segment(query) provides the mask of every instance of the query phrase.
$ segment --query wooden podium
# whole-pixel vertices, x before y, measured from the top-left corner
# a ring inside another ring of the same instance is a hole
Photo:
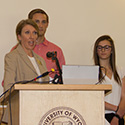
[[[111,85],[73,85],[47,84],[16,84],[13,88],[11,94],[11,101],[12,121],[13,125],[104,125],[104,99],[105,93],[111,90]],[[5,102],[9,101],[9,94],[6,98]],[[3,100],[1,98],[1,104]]]

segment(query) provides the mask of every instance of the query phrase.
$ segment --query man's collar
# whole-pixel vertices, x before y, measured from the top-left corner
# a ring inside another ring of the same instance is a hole
[[[43,43],[40,43],[46,45],[47,46],[48,45],[48,41],[46,39],[45,37]]]

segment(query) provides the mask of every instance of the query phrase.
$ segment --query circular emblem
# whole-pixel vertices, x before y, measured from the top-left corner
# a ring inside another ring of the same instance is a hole
[[[86,124],[82,116],[75,110],[71,108],[67,107],[58,107],[54,108],[48,111],[41,119],[39,123],[39,125],[86,125]]]

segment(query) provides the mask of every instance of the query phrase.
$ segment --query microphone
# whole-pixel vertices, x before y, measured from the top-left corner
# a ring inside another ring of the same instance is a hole
[[[15,84],[19,84],[19,83],[23,84],[27,84],[27,83],[35,81],[40,78],[43,77],[47,76],[50,72],[55,72],[55,69],[52,68],[51,71],[44,72],[42,75],[38,76],[37,77],[32,79],[32,80],[23,81],[19,81],[12,84],[10,88],[5,91],[5,92],[0,95],[0,98],[8,92]]]
[[[55,61],[57,67],[59,71],[59,80],[60,82],[58,83],[63,84],[62,75],[62,70],[61,70],[59,62],[57,56],[57,51],[52,51],[54,52],[47,52],[46,55],[49,59],[50,58]]]
[[[54,52],[47,52],[46,56],[49,58],[56,56],[57,56],[57,51],[52,51]]]
[[[50,72],[54,72],[55,71],[52,67],[51,71],[44,72],[42,75],[38,76],[35,78],[31,80],[27,81],[24,81],[20,83],[24,84],[35,81],[40,78],[43,77],[47,76]]]

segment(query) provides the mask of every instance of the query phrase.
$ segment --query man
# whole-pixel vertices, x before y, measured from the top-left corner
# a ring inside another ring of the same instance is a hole
[[[46,12],[41,9],[36,9],[32,10],[28,15],[28,18],[33,20],[34,21],[35,21],[39,28],[39,34],[40,34],[38,39],[37,44],[34,49],[34,52],[38,54],[39,56],[43,57],[46,63],[48,71],[52,71],[51,70],[53,67],[56,71],[58,67],[56,65],[55,61],[52,61],[52,59],[47,58],[46,54],[48,53],[46,52],[51,52],[56,51],[57,53],[57,57],[59,61],[60,67],[62,67],[62,65],[65,65],[65,61],[63,53],[60,47],[59,47],[51,42],[50,42],[45,38],[45,34],[49,23],[49,18]],[[52,73],[51,72],[50,77],[54,78],[54,77],[56,73]]]

